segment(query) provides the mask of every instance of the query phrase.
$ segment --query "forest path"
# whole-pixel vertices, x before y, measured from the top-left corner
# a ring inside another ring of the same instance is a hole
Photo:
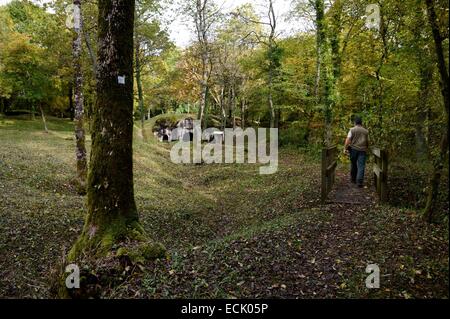
[[[336,180],[332,190],[329,194],[328,197],[327,203],[332,204],[344,204],[359,205],[370,206],[374,205],[377,201],[376,193],[374,189],[370,182],[370,177],[369,179],[366,173],[365,182],[365,186],[361,188],[355,184],[350,182],[349,173],[342,170],[338,170],[340,171],[336,171]]]

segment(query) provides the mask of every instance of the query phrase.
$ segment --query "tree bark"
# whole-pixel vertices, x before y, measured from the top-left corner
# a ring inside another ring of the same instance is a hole
[[[82,39],[82,29],[81,6],[81,0],[74,0],[73,3],[75,7],[74,28],[76,35],[73,42],[73,54],[74,76],[75,89],[74,90],[75,112],[74,120],[75,118],[76,158],[77,175],[76,178],[76,187],[79,194],[85,194],[86,190],[87,164],[87,158],[85,144],[85,135],[83,119],[84,107],[84,100],[82,91],[83,81],[83,77],[81,67]]]
[[[433,80],[433,74],[434,66],[433,62],[429,57],[433,56],[428,45],[425,44],[429,41],[424,35],[424,29],[423,27],[426,23],[425,16],[421,10],[416,10],[414,17],[415,24],[413,29],[414,41],[414,50],[416,53],[416,60],[419,67],[420,82],[416,106],[416,118],[415,133],[416,159],[419,161],[424,161],[428,159],[428,140],[426,132],[429,132],[429,126],[426,121],[429,117],[430,103],[429,104],[430,91]]]
[[[34,121],[35,119],[35,108],[34,101],[31,105],[31,115],[30,115],[32,120]]]
[[[324,94],[323,98],[324,106],[324,128],[323,143],[328,146],[331,142],[331,110],[333,103],[333,77],[330,64],[331,64],[331,57],[326,32],[325,9],[324,0],[315,0],[314,4],[316,15],[316,35],[318,59],[317,65],[324,70],[323,74],[324,88]]]
[[[90,38],[88,32],[83,31],[85,41],[88,52],[91,60],[94,77],[96,74],[97,66],[96,57],[92,49]],[[83,21],[81,16],[81,22],[83,25]]]
[[[448,127],[449,101],[449,79],[448,68],[445,61],[444,53],[444,49],[442,45],[443,39],[440,33],[439,28],[437,23],[437,19],[435,11],[432,0],[425,0],[427,7],[428,18],[431,29],[432,30],[438,67],[439,72],[441,79],[440,85],[443,98],[444,102],[444,107],[446,112],[447,118],[447,125]]]
[[[430,87],[432,82],[433,71],[427,61],[423,61],[425,62],[420,63],[420,77],[421,75],[417,104],[416,124],[415,129],[416,151],[416,158],[419,160],[424,160],[427,158],[428,150],[428,145],[426,137],[424,132],[425,126],[425,122],[427,118],[427,108],[429,96]]]
[[[449,110],[449,78],[448,69],[445,61],[444,50],[442,45],[443,39],[440,33],[436,14],[432,0],[425,0],[427,11],[428,21],[432,31],[438,68],[441,80],[440,83],[446,117],[446,129],[441,139],[439,156],[435,159],[432,173],[430,179],[426,206],[423,213],[424,220],[431,222],[436,209],[436,201],[439,189],[443,166],[447,159],[448,147]]]
[[[0,97],[0,114],[4,114],[5,108],[4,102],[4,98],[2,97]]]
[[[73,85],[71,81],[69,84],[68,94],[69,104],[69,112],[70,120],[73,121],[74,119],[74,114],[73,97]]]
[[[139,39],[136,39],[135,50],[135,63],[136,67],[135,74],[137,84],[138,94],[139,108],[141,120],[141,129],[142,137],[145,138],[144,125],[145,124],[144,103],[143,91],[141,77],[140,51],[140,46]]]
[[[220,99],[221,117],[222,130],[224,130],[226,126],[226,116],[225,103],[224,98],[225,100],[225,85],[224,83],[221,87]]]
[[[127,243],[138,242],[140,246],[127,246],[126,250],[138,248],[138,252],[145,252],[143,258],[154,258],[162,255],[163,251],[161,245],[156,245],[147,238],[140,223],[134,197],[132,148],[133,126],[133,39],[135,2],[126,0],[98,0],[98,23],[97,98],[93,113],[92,136],[92,146],[87,187],[87,215],[82,233],[69,254],[68,259],[73,260],[85,255],[105,256],[118,247],[123,247],[122,254]],[[119,81],[119,76],[124,77],[125,81]],[[118,249],[115,256],[119,255]]]
[[[199,43],[200,48],[201,66],[200,93],[200,103],[197,117],[200,121],[201,125],[204,125],[204,115],[206,108],[208,90],[209,70],[210,59],[209,58],[209,52],[208,33],[209,29],[208,20],[209,19],[207,10],[208,6],[208,0],[196,0],[195,18],[194,18],[197,32],[197,39]]]
[[[233,129],[236,129],[236,97],[234,83],[231,88],[232,98],[232,119]]]
[[[275,112],[273,102],[272,91],[273,77],[272,73],[273,73],[272,67],[271,66],[269,70],[268,83],[268,91],[269,89],[268,98],[268,103],[270,114],[270,127],[273,128],[275,127]]]
[[[272,94],[273,88],[273,81],[275,64],[271,61],[269,61],[268,87],[269,92],[268,96],[268,100],[270,115],[270,127],[272,128],[276,127],[275,118],[275,108],[273,102],[273,98]],[[269,10],[268,14],[269,18],[270,32],[269,38],[268,40],[269,44],[268,51],[272,53],[276,45],[275,42],[276,20],[276,16],[275,16],[273,4],[272,0],[269,0]]]
[[[44,125],[44,129],[46,133],[48,133],[48,129],[47,127],[46,120],[43,109],[41,104],[39,104],[39,106],[41,114],[42,120]]]
[[[244,131],[245,127],[245,101],[243,98],[241,101],[241,127]]]

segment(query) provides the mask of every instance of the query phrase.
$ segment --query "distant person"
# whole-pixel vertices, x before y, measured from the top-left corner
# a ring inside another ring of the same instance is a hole
[[[352,128],[350,130],[345,141],[344,152],[349,155],[351,163],[351,179],[352,183],[356,183],[358,187],[363,187],[364,183],[364,176],[366,159],[368,148],[368,130],[362,126],[362,120],[360,116],[356,116],[354,120],[355,126]]]

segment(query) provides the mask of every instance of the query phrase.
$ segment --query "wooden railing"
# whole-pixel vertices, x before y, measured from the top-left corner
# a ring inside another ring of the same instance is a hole
[[[388,154],[385,150],[377,148],[373,148],[372,153],[374,156],[374,163],[373,170],[374,184],[381,203],[382,203],[387,201],[387,191],[388,169]]]
[[[332,147],[322,148],[322,157],[321,180],[321,202],[324,203],[326,202],[327,196],[331,190],[335,180],[335,172],[337,165],[337,146],[330,146]]]

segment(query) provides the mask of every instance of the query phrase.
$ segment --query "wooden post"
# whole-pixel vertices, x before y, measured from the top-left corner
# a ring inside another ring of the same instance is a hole
[[[335,148],[337,147],[333,148],[332,152],[332,156],[331,156],[333,160],[333,162],[336,160],[337,156],[337,148]],[[334,167],[332,171],[331,184],[329,185],[334,185],[335,181],[335,168]],[[330,187],[331,189],[331,186]]]
[[[388,167],[388,156],[387,151],[375,148],[371,151],[374,155],[374,166],[373,170],[374,184],[381,203],[387,202],[387,189]]]
[[[322,204],[324,204],[326,200],[327,194],[327,179],[326,175],[327,165],[327,148],[323,148],[322,151],[322,158],[321,165],[322,163],[321,172],[321,200]]]
[[[388,156],[387,151],[383,150],[381,152],[381,156],[380,161],[382,173],[380,175],[380,202],[385,203],[383,202],[387,202],[387,187],[388,167]]]
[[[378,195],[381,194],[382,182],[382,171],[379,171],[379,173],[377,177],[377,191]],[[380,157],[377,158],[377,165],[380,170],[382,169],[381,166],[381,156],[382,152],[380,149]]]
[[[335,171],[337,164],[337,158],[336,160],[337,150],[335,145],[331,147],[326,147],[322,149],[322,162],[321,173],[321,201],[324,205],[328,194],[331,190],[335,180]]]

